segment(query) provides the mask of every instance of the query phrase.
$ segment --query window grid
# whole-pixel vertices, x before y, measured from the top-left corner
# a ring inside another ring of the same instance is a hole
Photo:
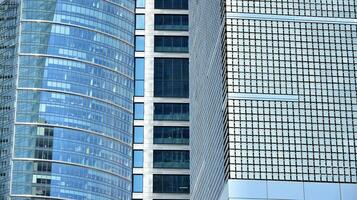
[[[355,119],[357,112],[356,72],[355,67],[357,58],[353,52],[357,50],[356,32],[357,26],[353,25],[257,20],[227,19],[227,48],[228,92],[268,95],[289,95],[298,96],[298,101],[264,100],[247,99],[237,100],[229,100],[228,104],[229,136],[229,169],[231,178],[327,182],[343,182],[356,183],[356,142],[355,133],[357,126]]]

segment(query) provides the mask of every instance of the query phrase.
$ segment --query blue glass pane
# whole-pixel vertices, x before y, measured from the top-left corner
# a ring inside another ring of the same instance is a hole
[[[144,8],[145,6],[145,0],[136,0],[136,7],[139,8]]]
[[[133,192],[142,193],[143,191],[143,175],[141,175],[135,174],[137,175],[133,175]]]
[[[145,59],[143,58],[136,58],[135,61],[135,79],[137,80],[141,79],[142,81],[144,78],[144,73],[145,63]]]
[[[144,104],[142,103],[135,103],[134,108],[134,119],[140,120],[144,119]]]
[[[135,39],[135,50],[138,51],[144,51],[145,49],[145,37],[143,36],[136,36]]]
[[[138,167],[139,168],[143,167],[143,151],[141,150],[134,150],[133,154],[134,162],[134,167]]]
[[[136,28],[137,30],[141,30],[145,29],[145,15],[143,15],[139,14],[141,15],[136,15]]]
[[[135,96],[144,96],[144,81],[138,80],[140,81],[135,81]]]
[[[134,143],[141,144],[144,142],[144,127],[140,126],[135,126],[134,129]]]

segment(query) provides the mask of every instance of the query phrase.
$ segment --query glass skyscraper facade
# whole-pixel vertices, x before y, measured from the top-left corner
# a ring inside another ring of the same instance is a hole
[[[135,2],[131,0],[1,0],[0,4],[0,117],[0,200],[15,199],[79,199],[126,200],[131,199],[132,159],[132,124],[134,81],[134,27],[135,21],[134,8]]]
[[[356,139],[357,117],[356,67],[357,61],[357,1],[326,0],[262,1],[236,0],[211,1],[192,1],[190,7],[190,48],[195,50],[190,57],[191,66],[190,73],[193,78],[190,81],[191,115],[192,119],[191,126],[191,175],[192,199],[198,200],[203,199],[247,199],[352,200],[357,198]]]
[[[188,0],[136,0],[135,63],[135,86],[134,111],[133,180],[133,200],[188,200],[190,192],[189,164],[189,83],[188,26]]]

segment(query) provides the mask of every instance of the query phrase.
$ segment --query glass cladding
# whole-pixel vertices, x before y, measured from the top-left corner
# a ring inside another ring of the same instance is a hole
[[[154,0],[155,2],[155,9],[180,9],[187,10],[188,8],[188,0]]]
[[[134,174],[133,177],[133,192],[138,193],[142,193],[143,191],[143,175],[141,174]]]
[[[8,198],[10,190],[10,176],[11,164],[13,137],[13,128],[15,108],[14,100],[15,102],[16,72],[16,64],[17,48],[16,44],[18,39],[17,32],[17,26],[19,22],[19,5],[15,2],[6,0],[0,2],[0,76],[0,200],[4,200]]]
[[[187,31],[188,29],[188,15],[184,15],[164,14],[155,14],[155,30],[162,30],[185,31],[183,30]]]
[[[154,103],[154,120],[158,120],[177,121],[189,121],[189,104],[181,103]]]
[[[227,64],[228,92],[239,97],[228,101],[229,139],[229,161],[230,177],[240,179],[256,179],[353,183],[357,182],[356,168],[357,162],[355,143],[355,131],[357,127],[357,115],[356,70],[357,57],[355,51],[357,47],[357,24],[352,24],[313,22],[291,21],[278,21],[246,19],[227,19]],[[353,1],[338,1],[347,4]]]
[[[226,6],[227,12],[251,13],[258,14],[290,15],[297,16],[327,17],[342,18],[356,18],[357,8],[357,2],[353,0],[292,0],[287,1],[287,0],[280,1],[280,0],[251,1],[249,0],[226,0]]]
[[[154,150],[153,157],[153,164],[154,168],[164,168],[183,169],[189,169],[189,151],[173,150]]]
[[[154,51],[157,52],[163,52],[182,53],[188,53],[188,37],[186,36],[155,36],[154,39]]]
[[[190,179],[189,175],[164,175],[154,174],[153,177],[153,192],[156,193],[189,193],[190,191]]]
[[[132,162],[131,146],[133,138],[132,134],[134,78],[134,38],[135,18],[134,11],[135,3],[131,0],[114,0],[110,1],[100,0],[22,0],[22,19],[19,31],[18,86],[14,149],[14,166],[12,186],[12,195],[16,197],[21,195],[44,196],[51,198],[86,199],[101,199],[105,200],[116,199],[128,200],[131,198]]]
[[[189,94],[189,60],[180,58],[154,58],[154,97],[169,97],[188,98]]]
[[[154,133],[154,144],[189,144],[189,127],[168,127],[158,126],[154,126],[153,135]]]
[[[356,23],[351,23],[351,19],[356,19],[356,1],[306,1],[298,0],[281,2],[273,0],[262,2],[226,0],[227,12],[254,14],[254,19],[227,19],[227,62],[228,92],[234,94],[239,98],[228,100],[228,113],[230,142],[237,145],[229,147],[230,178],[255,179],[357,183],[356,164],[357,164],[354,135],[355,123],[356,86],[355,71],[356,56],[354,52],[357,42]],[[281,15],[285,16],[275,20],[264,19],[257,14]],[[289,15],[311,17],[299,20],[287,21]]]

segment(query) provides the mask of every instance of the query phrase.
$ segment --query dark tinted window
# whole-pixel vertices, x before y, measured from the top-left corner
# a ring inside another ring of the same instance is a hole
[[[154,65],[154,97],[174,97],[189,98],[189,63],[188,59],[164,58],[155,58]]]
[[[158,9],[188,9],[188,0],[155,0],[155,8]]]
[[[160,14],[156,14],[158,15],[155,15],[155,30],[188,30],[188,15],[176,15],[168,14],[164,15]]]
[[[154,144],[189,144],[189,127],[161,127],[155,126],[153,131],[154,135]]]
[[[188,175],[153,175],[153,192],[156,193],[189,193],[190,191],[190,179]]]
[[[155,52],[168,52],[187,53],[188,51],[188,37],[186,36],[155,36],[154,47]]]
[[[154,150],[154,158],[153,156],[154,164],[153,162],[154,168],[168,168],[185,169],[189,169],[189,164],[190,166],[189,159],[189,151],[169,150]]]
[[[154,120],[158,120],[179,121],[189,121],[189,104],[179,103],[155,103],[154,106]]]

